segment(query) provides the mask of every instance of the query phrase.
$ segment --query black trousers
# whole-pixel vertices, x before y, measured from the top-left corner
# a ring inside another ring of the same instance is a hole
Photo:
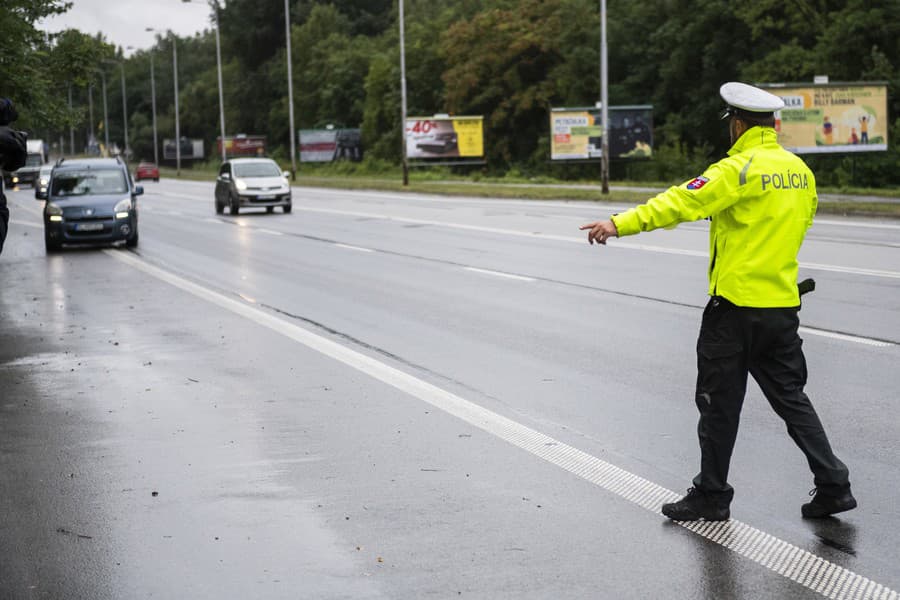
[[[807,368],[798,331],[799,323],[798,308],[758,308],[738,307],[721,297],[712,297],[704,311],[697,347],[698,374],[695,399],[700,415],[698,429],[701,452],[701,471],[692,481],[696,488],[717,497],[726,504],[732,500],[733,489],[727,482],[730,461],[735,442],[749,373],[756,381],[775,412],[785,421],[788,433],[804,454],[813,473],[815,486],[822,492],[836,495],[850,488],[848,468],[834,455],[819,418],[803,389],[807,380]]]

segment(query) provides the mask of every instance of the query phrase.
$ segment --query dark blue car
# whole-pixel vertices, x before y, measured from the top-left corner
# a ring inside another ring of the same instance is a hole
[[[129,247],[136,247],[138,243],[138,227],[137,196],[143,194],[143,187],[133,185],[127,165],[118,158],[111,159],[94,158],[88,159],[61,160],[53,167],[47,190],[36,189],[35,198],[46,200],[44,211],[45,243],[47,252],[59,251],[64,244],[108,244],[123,242]]]

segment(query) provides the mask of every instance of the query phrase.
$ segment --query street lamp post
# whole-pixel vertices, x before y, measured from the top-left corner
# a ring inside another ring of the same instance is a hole
[[[75,155],[74,146],[74,123],[70,123],[69,134],[70,132],[70,155]],[[71,83],[68,87],[68,99],[70,118],[73,110],[72,97],[72,90]],[[62,146],[60,149],[62,155]]]
[[[92,142],[96,140],[94,124],[93,97],[93,84],[89,83],[88,86],[89,118],[88,140],[86,145],[90,150]]]
[[[121,82],[122,92],[123,114],[124,138],[124,148],[125,160],[127,164],[129,156],[128,122],[128,120],[125,78],[124,61],[120,62],[121,72]]]
[[[216,54],[217,62],[217,71],[219,102],[220,130],[221,130],[220,139],[222,162],[226,160],[225,134],[226,130],[225,123],[223,91],[223,84],[221,58],[220,39],[220,6],[218,0],[208,0],[208,4],[214,13],[215,21]],[[183,3],[190,3],[192,0],[182,0]]]
[[[174,92],[175,126],[176,171],[176,175],[180,176],[181,157],[180,148],[180,135],[178,85],[177,49],[176,37],[173,32],[172,36],[173,58]]]
[[[107,95],[105,74],[101,69],[97,69],[101,76],[102,84],[103,105],[104,119],[104,129],[105,151],[108,155],[109,149],[109,129],[108,122],[107,99]]]
[[[217,70],[219,101],[220,123],[221,134],[220,137],[220,146],[222,161],[225,162],[227,158],[226,153],[225,135],[226,135],[224,108],[222,71],[220,41],[220,8],[217,0],[210,0],[214,5],[216,24],[216,29],[215,31],[216,41]]]
[[[609,194],[609,140],[608,99],[608,76],[607,53],[606,24],[606,0],[600,0],[601,24],[601,63],[600,68],[601,90],[601,122],[602,126],[601,189],[601,194]]]
[[[399,0],[399,24],[400,46],[401,86],[401,120],[402,142],[402,166],[403,186],[408,186],[408,180],[407,140],[406,131],[407,109],[407,96],[406,83],[405,60],[404,19],[404,0]]]
[[[151,90],[152,125],[153,133],[154,163],[159,165],[158,150],[157,118],[156,107],[155,73],[154,64],[154,54],[152,48],[149,52],[150,60]],[[155,32],[154,28],[146,27],[144,31],[151,32]]]
[[[150,57],[151,87],[152,124],[153,132],[154,164],[159,165],[158,152],[157,120],[156,107],[155,75],[154,72],[154,56],[151,50]]]
[[[292,63],[291,40],[290,22],[289,13],[289,5],[288,0],[284,0],[285,14],[286,42],[287,84],[288,82],[289,109],[289,129],[291,160],[291,177],[294,181],[296,177],[296,170],[295,155],[296,151],[295,144],[294,121],[294,109],[292,79]]]

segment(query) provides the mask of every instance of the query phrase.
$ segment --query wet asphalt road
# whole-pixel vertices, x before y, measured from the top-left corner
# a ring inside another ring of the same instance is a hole
[[[898,393],[900,382],[900,222],[822,217],[811,231],[801,256],[801,274],[819,282],[800,313],[811,379],[807,387],[839,456],[848,464],[860,509],[822,522],[803,521],[798,510],[812,484],[805,462],[754,384],[750,384],[732,470],[732,534],[707,539],[664,519],[640,499],[654,490],[680,495],[697,469],[693,349],[705,294],[706,226],[700,223],[589,247],[577,225],[610,214],[608,206],[579,203],[498,201],[296,188],[294,213],[214,215],[211,183],[145,183],[138,250],[80,248],[45,257],[39,203],[28,190],[8,192],[13,220],[0,271],[0,598],[895,598],[900,587]],[[604,479],[612,466],[641,478],[619,488]]]

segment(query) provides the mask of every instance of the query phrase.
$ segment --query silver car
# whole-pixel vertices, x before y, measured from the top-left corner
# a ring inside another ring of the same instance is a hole
[[[230,214],[237,215],[241,208],[254,207],[265,208],[269,213],[273,212],[275,207],[280,206],[286,214],[292,211],[291,191],[288,179],[289,173],[281,170],[275,161],[267,158],[234,158],[223,163],[217,177],[215,191],[215,209],[219,215],[228,207]]]

